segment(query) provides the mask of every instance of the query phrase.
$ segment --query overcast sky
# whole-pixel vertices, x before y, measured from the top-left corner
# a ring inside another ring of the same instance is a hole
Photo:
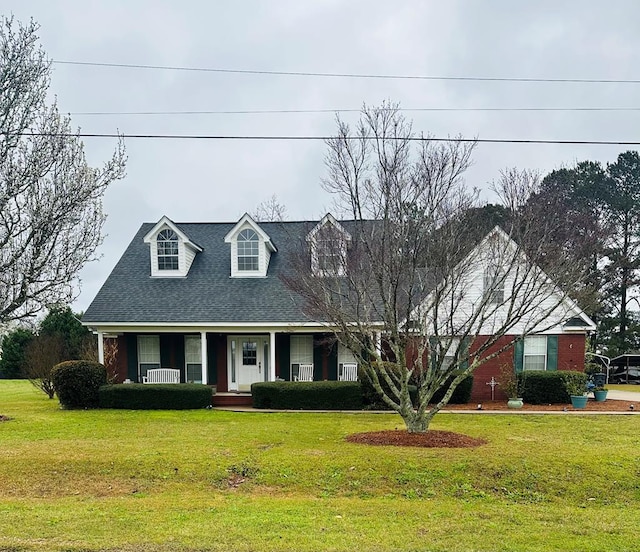
[[[312,77],[108,67],[54,63],[64,61],[239,70],[384,75],[553,79],[632,80],[640,78],[640,3],[636,0],[473,1],[283,0],[244,1],[166,0],[2,0],[1,13],[26,22],[32,16],[40,25],[41,44],[54,62],[51,88],[62,112],[71,113],[74,125],[89,133],[231,135],[330,135],[335,129],[335,113],[121,115],[127,112],[299,110],[346,110],[379,104],[386,99],[399,102],[417,130],[441,137],[460,134],[466,137],[514,139],[639,141],[640,115],[639,105],[640,84]],[[167,216],[177,222],[206,221],[235,221],[275,193],[292,220],[320,218],[330,207],[331,200],[321,189],[326,148],[322,141],[160,140],[127,138],[127,177],[109,187],[104,202],[108,216],[101,260],[84,268],[82,292],[73,309],[85,310],[140,225]],[[468,185],[486,189],[504,167],[530,168],[545,172],[586,159],[610,162],[631,146],[592,145],[479,144],[466,179]],[[115,145],[114,139],[87,138],[84,145],[91,165],[106,161]],[[493,111],[486,108],[557,108],[549,111]],[[357,120],[357,113],[344,112],[344,120]],[[574,108],[610,108],[597,112]]]

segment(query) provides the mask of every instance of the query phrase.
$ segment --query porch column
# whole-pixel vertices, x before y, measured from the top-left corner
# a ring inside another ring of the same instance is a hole
[[[99,331],[97,332],[98,348],[98,361],[102,364],[104,364],[104,337],[103,332]]]
[[[374,335],[375,347],[376,353],[377,353],[380,358],[382,353],[381,342],[381,332],[375,332]]]
[[[203,331],[201,334],[201,358],[202,380],[202,384],[206,385],[208,382],[208,374],[207,341],[207,334]]]
[[[270,358],[269,359],[269,381],[275,381],[276,377],[276,347],[275,332],[271,330],[270,334],[269,354]]]

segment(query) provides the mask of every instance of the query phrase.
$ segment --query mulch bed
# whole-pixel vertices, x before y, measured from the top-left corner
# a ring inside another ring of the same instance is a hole
[[[585,409],[575,409],[569,404],[560,404],[534,405],[525,403],[521,411],[562,411],[585,412],[627,412],[633,410],[640,410],[640,393],[638,402],[634,402],[609,399],[600,403],[590,398]],[[448,405],[442,410],[477,410],[480,403],[483,410],[490,410],[518,412],[507,408],[507,400],[504,401],[486,401],[479,403],[473,403],[457,405]],[[631,408],[632,404],[634,408]]]
[[[412,433],[402,430],[389,430],[385,431],[358,433],[347,436],[346,440],[353,443],[365,444],[369,445],[392,446],[431,447],[432,448],[466,448],[477,447],[486,444],[485,440],[475,438],[461,434],[447,431],[434,430],[430,430],[425,433]]]

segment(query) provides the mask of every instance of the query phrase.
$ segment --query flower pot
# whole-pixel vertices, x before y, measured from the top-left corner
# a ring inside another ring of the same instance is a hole
[[[509,398],[507,404],[508,408],[513,409],[518,409],[522,408],[523,404],[523,399],[521,398]]]
[[[608,390],[594,390],[594,396],[596,401],[598,402],[602,402],[606,400],[607,396]]]
[[[578,409],[582,409],[586,408],[588,397],[585,395],[570,395],[572,407]]]

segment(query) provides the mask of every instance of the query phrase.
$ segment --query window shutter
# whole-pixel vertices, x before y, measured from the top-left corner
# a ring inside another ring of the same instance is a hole
[[[338,343],[334,342],[329,350],[328,357],[328,379],[334,381],[338,379]]]
[[[514,364],[516,373],[519,373],[523,371],[524,353],[524,341],[521,339],[517,339],[514,343]]]
[[[134,334],[126,334],[127,370],[127,378],[134,382],[138,380],[138,361],[137,340],[137,336]]]
[[[280,378],[287,380],[291,380],[290,365],[290,334],[276,334],[276,350],[278,355],[279,371]]]
[[[547,364],[546,369],[549,371],[553,371],[557,370],[558,356],[558,335],[551,336],[551,335],[547,337]]]
[[[462,370],[466,370],[469,366],[469,356],[471,341],[471,337],[466,337],[461,341],[460,353],[462,356],[462,360],[460,363],[459,368]]]
[[[319,381],[323,379],[323,367],[322,362],[323,358],[324,348],[322,341],[324,337],[323,334],[313,334],[313,366],[314,364],[313,377],[314,381]]]

